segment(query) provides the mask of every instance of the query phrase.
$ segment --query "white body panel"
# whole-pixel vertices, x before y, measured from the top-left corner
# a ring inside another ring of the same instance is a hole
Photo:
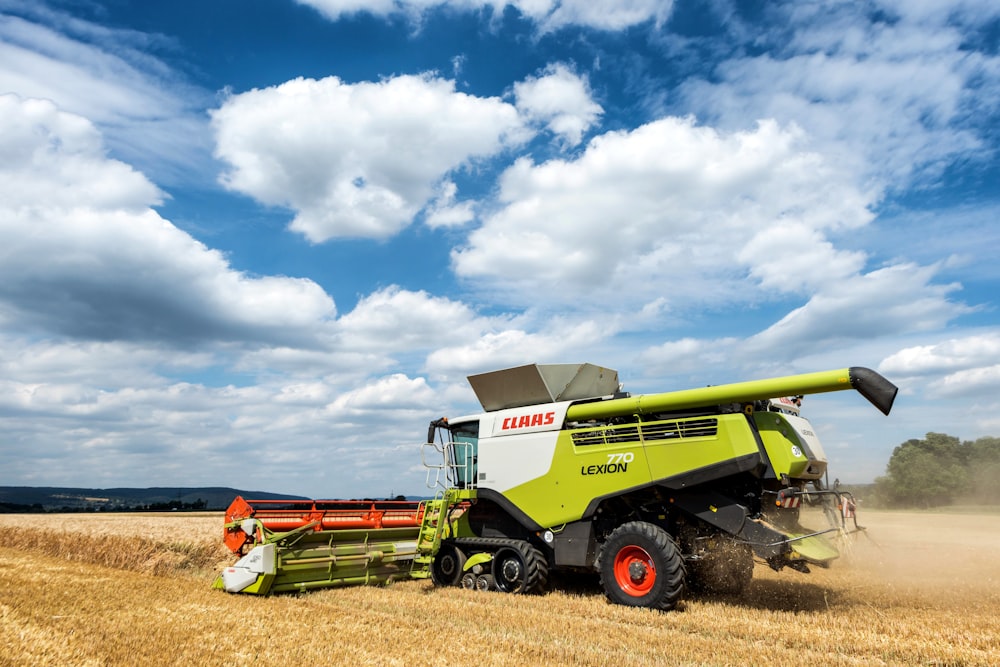
[[[820,462],[827,463],[827,459],[823,447],[808,420],[799,416],[791,414],[784,414],[785,418],[790,425],[794,428],[799,437],[808,448],[811,460]]]
[[[487,413],[492,420],[489,430],[484,429],[485,420],[481,422],[480,431],[480,439],[485,436],[502,437],[548,431],[557,431],[561,429],[568,409],[572,402],[561,402],[527,406]]]
[[[483,415],[480,424],[480,435],[478,445],[478,486],[503,493],[530,480],[543,476],[549,471],[554,457],[557,441],[570,401],[503,410]]]

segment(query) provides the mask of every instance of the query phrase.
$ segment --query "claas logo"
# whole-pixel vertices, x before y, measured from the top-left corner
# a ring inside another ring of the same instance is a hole
[[[555,418],[555,411],[527,414],[518,416],[504,417],[500,430],[507,430],[532,427],[537,426],[545,426],[554,424]]]

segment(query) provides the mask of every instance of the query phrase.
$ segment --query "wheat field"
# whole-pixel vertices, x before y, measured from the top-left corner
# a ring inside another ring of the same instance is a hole
[[[998,665],[1000,654],[1000,514],[866,512],[861,518],[868,532],[845,545],[845,557],[828,570],[775,573],[758,563],[750,589],[741,597],[690,597],[677,612],[663,613],[609,605],[593,579],[562,579],[544,596],[519,596],[437,588],[423,581],[268,597],[230,595],[209,588],[218,569],[234,560],[221,545],[222,514],[0,515],[0,665],[230,665],[250,662],[283,665],[735,665],[792,664],[825,665]]]

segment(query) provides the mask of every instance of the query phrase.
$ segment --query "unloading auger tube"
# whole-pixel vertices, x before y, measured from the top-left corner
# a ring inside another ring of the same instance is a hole
[[[572,421],[596,420],[631,414],[638,415],[680,410],[716,404],[743,403],[786,396],[813,394],[855,389],[885,415],[890,414],[898,388],[872,369],[861,367],[849,367],[844,369],[685,390],[601,401],[575,404],[567,408],[566,419]]]

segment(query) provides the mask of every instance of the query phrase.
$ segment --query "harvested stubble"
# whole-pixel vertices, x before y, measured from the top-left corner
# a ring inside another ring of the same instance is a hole
[[[70,538],[64,526],[18,527],[40,536],[0,547],[0,665],[227,665],[251,662],[308,664],[643,665],[729,665],[802,663],[824,665],[1000,665],[1000,618],[995,611],[1000,600],[1000,516],[869,513],[871,539],[856,541],[849,562],[807,576],[792,572],[774,573],[759,565],[749,591],[741,598],[691,598],[678,613],[660,613],[608,605],[593,580],[560,581],[556,591],[544,596],[511,596],[435,588],[426,582],[407,582],[383,588],[351,588],[265,598],[229,595],[209,589],[210,567],[221,531],[221,517],[212,517],[212,536],[179,514],[148,518],[174,528],[161,533],[136,527],[131,515],[118,515],[91,536],[77,520]],[[185,552],[176,545],[189,544],[201,557],[177,561],[155,577],[137,555],[110,566],[98,556],[102,540],[110,551],[135,547],[138,554],[153,541],[166,551]],[[64,545],[88,539],[90,557],[78,556]],[[110,541],[114,519],[120,521],[119,542]],[[0,515],[0,530],[12,534],[7,518]]]

